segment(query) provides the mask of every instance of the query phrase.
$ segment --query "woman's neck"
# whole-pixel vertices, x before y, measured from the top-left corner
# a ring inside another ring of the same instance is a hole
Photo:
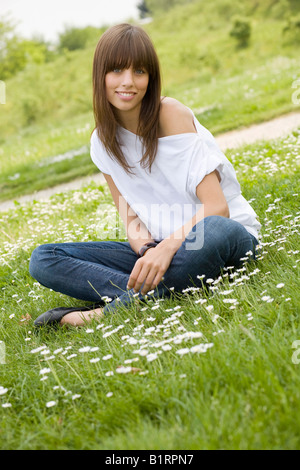
[[[132,112],[123,112],[118,110],[117,114],[118,118],[118,120],[120,123],[122,127],[135,134],[137,134],[138,130],[139,122],[139,117],[140,111],[138,110],[132,110]]]

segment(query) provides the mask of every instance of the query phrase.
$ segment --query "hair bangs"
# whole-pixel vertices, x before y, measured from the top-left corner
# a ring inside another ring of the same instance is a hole
[[[141,35],[128,30],[127,33],[119,37],[111,46],[106,63],[106,72],[109,72],[117,68],[122,69],[129,69],[132,65],[135,70],[141,68],[146,70],[149,74],[153,74],[156,68],[154,63],[154,59],[151,53],[151,49],[148,44],[145,43],[144,39]]]

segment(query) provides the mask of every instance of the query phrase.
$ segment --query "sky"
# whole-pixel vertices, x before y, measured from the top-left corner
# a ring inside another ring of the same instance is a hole
[[[47,41],[55,42],[58,38],[58,33],[62,32],[66,26],[84,27],[89,25],[98,27],[104,25],[112,24],[124,21],[130,18],[138,18],[138,11],[136,7],[140,0],[47,0],[0,0],[0,18],[7,14],[13,21],[18,23],[16,30],[19,34],[26,38],[32,38],[34,35],[41,36]]]

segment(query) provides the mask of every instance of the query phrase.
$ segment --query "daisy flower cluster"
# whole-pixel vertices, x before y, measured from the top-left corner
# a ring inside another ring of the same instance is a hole
[[[8,211],[0,213],[0,223],[2,227],[2,237],[3,239],[0,250],[0,265],[6,265],[17,258],[21,252],[27,252],[29,255],[33,249],[40,243],[45,243],[54,241],[59,242],[86,241],[91,240],[97,226],[97,220],[95,220],[95,214],[100,203],[108,197],[108,189],[94,188],[91,185],[84,190],[71,191],[53,196],[48,200],[25,204],[21,207],[17,207]],[[72,214],[74,210],[83,211],[81,224],[74,222]],[[11,237],[9,227],[16,227],[16,232],[20,232],[17,237]],[[23,221],[26,221],[26,227],[23,226]],[[52,221],[55,220],[55,227]]]
[[[296,168],[298,168],[300,163],[300,133],[296,132],[283,139],[266,143],[261,143],[256,150],[251,149],[240,152],[230,152],[230,158],[234,165],[238,178],[245,175],[249,178],[253,178],[257,174],[262,174],[272,178],[275,175],[285,173],[286,175],[290,175],[294,173]]]
[[[114,379],[122,375],[132,374],[140,376],[144,376],[150,373],[157,373],[161,366],[161,361],[174,362],[187,355],[203,355],[214,346],[213,342],[207,340],[207,336],[197,329],[189,329],[185,326],[186,320],[180,321],[186,316],[182,307],[178,305],[173,308],[163,309],[162,304],[164,298],[151,302],[141,310],[141,319],[128,318],[116,325],[116,318],[111,324],[94,322],[81,330],[83,335],[87,335],[87,339],[79,344],[72,342],[67,346],[53,349],[50,343],[29,349],[27,353],[36,358],[36,369],[40,382],[46,385],[48,381],[47,393],[51,392],[52,399],[46,402],[46,408],[52,408],[62,401],[80,399],[82,394],[79,390],[72,391],[61,385],[70,370],[80,380],[83,363],[85,369],[89,369],[90,376],[102,377],[103,387],[107,398],[113,397]],[[159,311],[161,320],[154,315]]]

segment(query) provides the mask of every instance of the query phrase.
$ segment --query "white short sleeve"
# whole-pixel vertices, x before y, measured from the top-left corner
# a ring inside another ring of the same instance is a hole
[[[109,165],[110,162],[107,160],[110,159],[111,160],[105,149],[104,145],[102,143],[97,134],[97,130],[95,129],[92,134],[90,144],[91,142],[90,152],[91,158],[94,163],[99,169],[102,172],[109,175],[111,174],[111,171]]]
[[[226,157],[213,142],[204,139],[199,136],[197,136],[190,159],[190,163],[187,182],[187,190],[191,195],[195,196],[197,186],[203,179],[207,175],[217,170],[221,179],[220,184],[226,199],[228,201],[241,193],[240,186],[236,178],[236,175],[233,167]]]

